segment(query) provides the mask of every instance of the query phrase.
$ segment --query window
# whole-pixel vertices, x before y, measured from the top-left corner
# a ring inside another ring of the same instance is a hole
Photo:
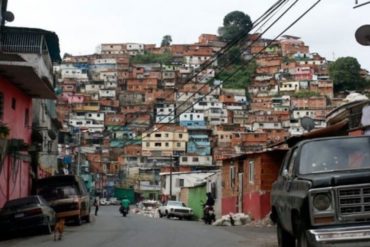
[[[150,147],[150,143],[148,142],[146,142],[146,147]]]
[[[185,162],[189,161],[188,160],[188,158],[186,157],[182,157],[182,161]]]
[[[169,137],[169,134],[167,133],[166,132],[165,137]]]
[[[192,161],[193,159],[193,162],[199,162],[199,158],[197,157],[193,157]]]
[[[161,147],[161,143],[155,143],[155,147]]]
[[[181,147],[181,143],[177,143],[177,147]]]
[[[183,134],[179,134],[179,138],[182,138],[183,136]]]
[[[169,143],[166,142],[165,145],[167,147],[169,147]]]
[[[230,186],[232,189],[235,185],[235,168],[234,166],[230,166],[230,177],[229,175],[230,179]]]
[[[176,181],[176,186],[179,187],[183,187],[184,185],[184,179],[181,179],[177,178]]]
[[[250,160],[252,161],[249,161],[249,183],[254,183],[254,175],[255,177],[254,173],[255,173],[254,169],[255,171],[254,166],[254,161]]]
[[[161,136],[161,134],[155,134],[155,137],[160,138]]]

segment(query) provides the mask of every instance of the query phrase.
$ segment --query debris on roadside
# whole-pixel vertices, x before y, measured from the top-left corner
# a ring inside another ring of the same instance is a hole
[[[248,225],[250,226],[263,227],[272,227],[274,225],[270,218],[270,214],[272,213],[270,213],[266,215],[263,219],[255,221],[251,221]]]
[[[216,220],[213,224],[215,226],[237,226],[244,225],[252,221],[249,215],[242,213],[233,214],[231,213],[227,215],[223,215],[220,219]]]

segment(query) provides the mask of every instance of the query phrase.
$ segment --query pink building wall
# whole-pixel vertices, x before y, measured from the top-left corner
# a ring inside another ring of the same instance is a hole
[[[260,220],[267,216],[270,211],[270,192],[249,192],[243,194],[243,207],[242,212],[251,216],[255,220]],[[226,215],[230,213],[238,213],[237,204],[237,196],[234,196],[226,198],[222,198],[222,207],[221,211],[222,215]]]
[[[10,127],[10,134],[7,138],[23,139],[24,143],[31,144],[32,105],[32,99],[26,95],[4,78],[0,78],[0,92],[3,93],[4,99],[4,110],[3,119],[0,120],[5,123]],[[3,207],[4,203],[8,200],[29,195],[31,186],[30,173],[30,166],[29,162],[16,159],[8,155],[5,159],[0,171],[0,208]],[[29,113],[28,123],[25,123],[25,114],[27,108]],[[12,109],[12,99],[14,98],[16,102],[15,109]]]

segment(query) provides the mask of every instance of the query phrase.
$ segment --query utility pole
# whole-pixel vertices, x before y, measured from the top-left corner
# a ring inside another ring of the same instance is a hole
[[[80,174],[80,170],[81,154],[81,130],[79,127],[78,138],[78,151],[77,164],[77,168],[76,175],[79,176]]]
[[[170,162],[170,199],[172,199],[172,173],[173,163],[172,165],[173,161],[173,156],[171,153],[170,159],[171,157]]]

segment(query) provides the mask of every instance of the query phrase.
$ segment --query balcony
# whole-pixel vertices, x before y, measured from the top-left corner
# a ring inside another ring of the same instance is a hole
[[[52,62],[57,62],[61,61],[60,54],[58,37],[55,33],[39,29],[8,27],[2,27],[0,34],[0,70],[2,75],[9,78],[12,83],[26,94],[33,98],[57,99],[54,93],[53,83]]]

